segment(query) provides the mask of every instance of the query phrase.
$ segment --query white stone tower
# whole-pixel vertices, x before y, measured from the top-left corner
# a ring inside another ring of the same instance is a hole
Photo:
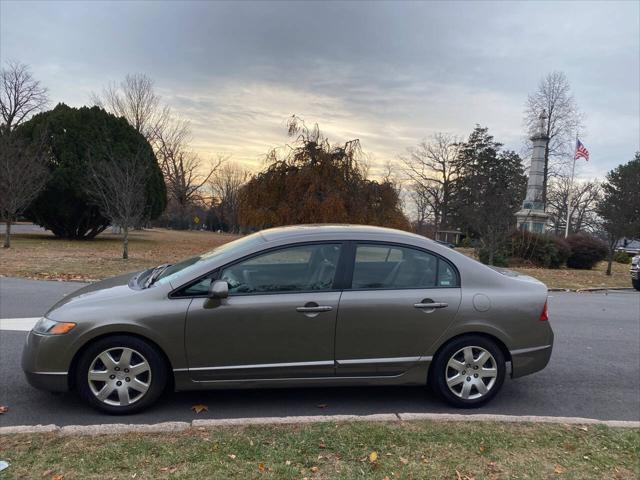
[[[533,149],[529,174],[526,196],[521,210],[516,213],[517,225],[518,229],[526,230],[537,233],[544,233],[548,217],[544,210],[543,197],[544,169],[544,152],[549,138],[546,134],[546,114],[544,110],[539,117],[537,130],[530,139],[533,143]]]

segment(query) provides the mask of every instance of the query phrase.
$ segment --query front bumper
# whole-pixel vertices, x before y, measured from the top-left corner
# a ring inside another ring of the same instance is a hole
[[[64,335],[41,335],[29,331],[22,354],[21,365],[28,382],[35,388],[55,392],[69,391],[68,365],[66,352],[68,348],[68,341]]]

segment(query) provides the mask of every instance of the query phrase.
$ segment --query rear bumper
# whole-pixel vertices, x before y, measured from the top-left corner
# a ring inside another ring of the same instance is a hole
[[[511,351],[511,356],[512,370],[511,374],[512,378],[518,378],[544,369],[547,365],[550,359],[552,351],[552,344],[542,346]]]

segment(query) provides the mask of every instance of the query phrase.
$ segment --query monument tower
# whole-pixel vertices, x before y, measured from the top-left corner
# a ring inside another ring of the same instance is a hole
[[[549,138],[546,133],[546,114],[544,110],[540,114],[536,131],[530,139],[533,144],[533,149],[528,179],[526,196],[521,209],[516,213],[517,225],[518,229],[526,230],[537,233],[544,233],[548,217],[544,210],[543,196],[544,172],[544,153]]]

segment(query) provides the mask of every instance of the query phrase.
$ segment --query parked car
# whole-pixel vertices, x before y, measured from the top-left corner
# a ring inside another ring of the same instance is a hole
[[[548,321],[546,286],[533,278],[506,271],[496,271],[445,246],[418,235],[380,227],[327,225],[277,228],[250,235],[183,262],[105,280],[83,288],[54,305],[29,333],[21,364],[31,385],[50,391],[75,390],[91,405],[109,413],[130,413],[152,405],[168,385],[178,390],[303,386],[376,385],[430,385],[444,400],[457,407],[478,407],[497,395],[507,375],[516,378],[541,370],[549,363],[554,336]]]
[[[632,285],[636,290],[640,291],[640,255],[637,255],[632,258],[631,262],[630,273],[631,273]]]

